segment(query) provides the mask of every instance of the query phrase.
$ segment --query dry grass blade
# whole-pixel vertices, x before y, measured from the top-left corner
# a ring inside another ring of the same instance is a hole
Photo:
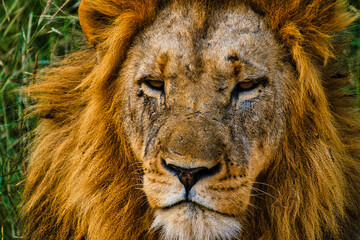
[[[38,26],[40,25],[43,20],[45,16],[48,12],[49,11],[52,4],[54,0],[48,0],[44,9],[41,14],[38,22]]]

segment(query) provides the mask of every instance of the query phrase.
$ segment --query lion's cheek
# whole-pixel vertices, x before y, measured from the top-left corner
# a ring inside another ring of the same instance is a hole
[[[260,173],[263,169],[267,169],[269,165],[274,154],[275,149],[271,148],[269,143],[267,147],[266,145],[265,147],[266,143],[261,143],[262,147],[259,147],[260,144],[257,144],[252,150],[250,154],[249,168],[248,173],[248,177],[251,179],[256,179],[256,178]]]
[[[211,186],[203,186],[199,185],[194,187],[194,191],[196,194],[193,200],[200,203],[217,212],[228,215],[232,216],[236,216],[241,218],[241,216],[246,210],[250,199],[251,191],[251,187],[243,186],[237,184],[235,185],[230,184],[226,187],[218,186],[219,187]]]
[[[222,201],[224,202],[217,202],[215,203],[215,207],[219,212],[224,213],[228,215],[235,216],[242,218],[242,217],[248,206],[248,205],[250,198],[250,193],[243,194],[245,193],[243,192],[240,194],[235,192],[231,194],[226,197],[227,194],[223,194],[226,195]]]
[[[145,174],[144,176],[143,189],[146,195],[149,205],[153,208],[160,208],[174,204],[182,199],[184,192],[183,186],[180,183],[176,178],[169,178],[161,176],[157,176],[153,174]]]

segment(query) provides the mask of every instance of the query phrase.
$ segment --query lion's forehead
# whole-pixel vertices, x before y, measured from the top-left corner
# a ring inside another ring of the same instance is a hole
[[[218,64],[226,64],[223,60],[230,54],[236,53],[244,62],[248,62],[262,70],[266,71],[271,65],[270,61],[263,61],[277,54],[278,48],[277,43],[272,33],[267,27],[263,19],[248,7],[241,5],[234,8],[215,10],[212,14],[202,12],[202,9],[189,9],[185,8],[171,9],[166,9],[161,13],[150,27],[141,36],[141,45],[145,46],[146,51],[142,52],[147,59],[152,60],[162,53],[167,53],[179,61],[198,61],[199,58],[205,61],[216,63],[218,67],[224,67]]]

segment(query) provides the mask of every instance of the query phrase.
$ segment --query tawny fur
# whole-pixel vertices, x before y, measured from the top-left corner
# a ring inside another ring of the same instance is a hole
[[[114,106],[117,86],[116,79],[133,39],[154,20],[158,12],[173,1],[138,0],[134,1],[112,0],[83,0],[79,13],[84,32],[94,46],[66,57],[62,62],[46,70],[40,83],[27,89],[37,101],[33,111],[42,118],[35,132],[36,136],[30,160],[25,188],[23,214],[25,238],[33,239],[159,239],[159,232],[149,230],[154,219],[154,213],[145,200],[142,192],[133,187],[140,183],[135,174],[137,160],[125,139],[123,132],[124,127],[117,112],[118,106]],[[342,90],[350,84],[348,78],[334,72],[336,50],[341,44],[334,41],[334,34],[343,30],[354,20],[341,1],[325,0],[297,0],[287,1],[243,0],[245,4],[264,17],[269,27],[291,55],[297,71],[297,87],[294,91],[294,97],[289,99],[291,108],[287,116],[288,128],[284,143],[278,148],[276,156],[265,169],[260,169],[256,181],[264,183],[255,187],[269,194],[261,198],[250,198],[253,207],[243,222],[243,239],[359,239],[360,187],[360,127],[353,109],[354,98]],[[208,0],[201,3],[210,9],[216,9],[221,2]],[[335,163],[329,166],[329,151]],[[241,1],[227,1],[236,6]],[[178,1],[180,5],[189,1]]]

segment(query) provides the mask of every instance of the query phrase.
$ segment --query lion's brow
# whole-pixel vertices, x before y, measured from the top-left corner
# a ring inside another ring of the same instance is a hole
[[[161,73],[162,73],[163,75],[166,70],[167,64],[168,66],[169,58],[170,58],[168,54],[166,53],[161,53],[159,57],[157,59],[157,65]]]

